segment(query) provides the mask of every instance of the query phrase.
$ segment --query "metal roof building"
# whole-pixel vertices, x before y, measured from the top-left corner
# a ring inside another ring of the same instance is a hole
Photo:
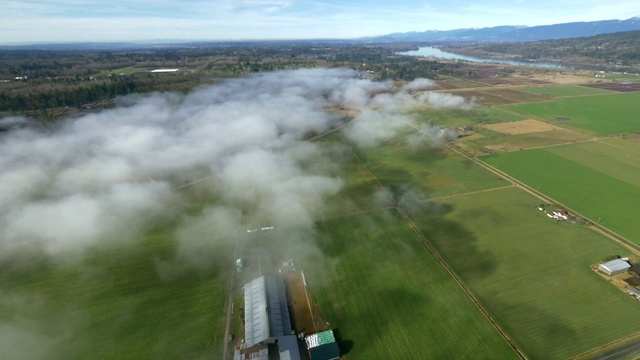
[[[602,272],[609,276],[624,272],[624,271],[628,270],[631,266],[628,262],[620,259],[615,259],[598,265],[598,269]]]
[[[640,290],[633,288],[629,288],[628,290],[627,288],[627,293],[631,295],[637,299],[640,300]]]
[[[293,334],[287,299],[285,282],[283,277],[277,276],[261,276],[248,283],[243,287],[244,291],[245,343],[247,348],[265,342],[273,343],[279,337]]]

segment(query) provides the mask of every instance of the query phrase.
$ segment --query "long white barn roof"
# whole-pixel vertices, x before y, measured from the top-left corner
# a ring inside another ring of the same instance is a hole
[[[599,265],[602,269],[606,269],[611,272],[617,272],[615,271],[625,270],[631,267],[631,265],[627,262],[623,260],[619,259],[615,259]]]
[[[272,338],[290,335],[293,333],[291,323],[290,314],[288,308],[285,282],[283,277],[277,276],[261,276],[248,283],[243,287],[244,291],[245,313],[245,343],[248,348]]]
[[[245,345],[249,347],[269,339],[269,330],[267,312],[266,294],[264,277],[259,277],[246,284],[243,288],[244,289],[245,333]]]

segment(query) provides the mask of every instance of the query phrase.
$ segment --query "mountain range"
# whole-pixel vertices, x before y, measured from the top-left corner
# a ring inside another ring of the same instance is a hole
[[[524,26],[501,26],[482,28],[470,28],[441,31],[435,30],[416,32],[396,33],[374,37],[361,38],[362,41],[371,42],[414,42],[418,41],[429,42],[526,42],[544,40],[560,39],[584,37],[617,32],[640,30],[640,17],[634,17],[626,20],[608,20],[585,22],[576,22],[528,27]]]

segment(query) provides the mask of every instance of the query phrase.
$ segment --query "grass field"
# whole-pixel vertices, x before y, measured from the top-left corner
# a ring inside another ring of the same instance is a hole
[[[480,190],[508,185],[508,183],[461,156],[445,148],[430,148],[427,144],[416,148],[407,145],[403,139],[398,139],[394,141],[378,147],[361,151],[360,157],[368,168],[372,171],[380,182],[394,194],[397,201],[408,191],[414,190],[420,193],[424,197],[431,198]]]
[[[612,138],[600,139],[599,141],[613,146],[621,148],[628,151],[628,152],[633,153],[640,154],[640,136],[628,136],[623,138]]]
[[[575,85],[564,85],[560,86],[543,86],[533,87],[519,88],[519,90],[533,94],[555,97],[565,97],[580,96],[589,95],[606,94],[610,94],[611,92],[605,90],[586,87]]]
[[[640,210],[640,205],[637,200],[640,196],[639,178],[640,168],[637,154],[630,156],[620,149],[597,143],[584,143],[577,145],[572,145],[508,153],[483,158],[483,160],[565,205],[618,233],[631,241],[640,244],[640,232],[635,214]]]
[[[475,131],[476,136],[460,139],[457,144],[462,147],[473,149],[480,153],[498,153],[512,151],[516,151],[524,149],[561,144],[574,141],[587,140],[589,137],[578,132],[567,129],[560,128],[552,131],[525,133],[526,134],[508,135],[483,128]]]
[[[590,269],[590,265],[599,262],[605,255],[626,254],[624,249],[586,227],[568,223],[556,224],[534,208],[539,201],[516,187],[447,199],[445,203],[432,204],[424,214],[415,220],[421,230],[468,285],[498,322],[517,341],[530,359],[565,359],[635,332],[640,318],[640,307],[636,301],[605,281]]]
[[[448,109],[450,110],[435,109],[419,110],[417,115],[421,123],[443,127],[454,127],[472,125],[498,123],[515,121],[525,119],[525,117],[488,107],[477,107],[470,110]]]
[[[80,262],[62,263],[51,261],[33,261],[33,265],[10,266],[6,263],[0,274],[0,319],[5,336],[0,337],[3,359],[24,359],[45,357],[51,359],[136,359],[153,358],[168,359],[187,358],[194,359],[219,357],[224,331],[224,302],[226,298],[226,276],[215,268],[207,271],[181,270],[180,265],[170,262],[173,246],[171,238],[159,236],[147,239],[137,245],[93,252]]]
[[[312,287],[311,294],[322,310],[322,317],[339,330],[345,359],[428,359],[465,358],[516,359],[516,355],[447,272],[427,249],[419,238],[397,212],[391,211],[342,218],[322,223],[317,226],[326,239],[322,246],[327,258],[327,266],[321,271],[329,273],[329,281],[322,287]],[[307,276],[311,285],[315,281],[313,276]]]
[[[640,123],[637,118],[636,105],[640,99],[640,93],[621,93],[608,95],[576,97],[550,102],[544,102],[516,105],[505,105],[505,109],[520,113],[524,116],[532,116],[564,126],[581,129],[600,135],[620,134],[640,131]],[[568,121],[556,121],[557,118],[568,118]]]

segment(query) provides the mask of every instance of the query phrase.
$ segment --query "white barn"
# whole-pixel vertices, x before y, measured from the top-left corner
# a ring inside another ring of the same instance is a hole
[[[632,266],[628,262],[620,259],[615,259],[598,265],[598,269],[605,274],[610,276],[621,273],[628,270]]]

